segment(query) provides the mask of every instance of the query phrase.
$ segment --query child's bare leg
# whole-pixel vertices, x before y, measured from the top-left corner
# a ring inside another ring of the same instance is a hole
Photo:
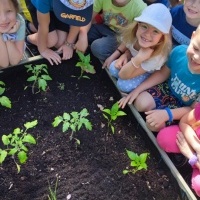
[[[178,131],[177,136],[176,142],[179,148],[181,153],[187,158],[189,159],[193,156],[194,152],[189,145],[186,140],[183,134],[181,133],[183,132],[179,132]]]
[[[134,103],[134,105],[139,112],[144,112],[154,109],[156,106],[155,102],[153,98],[149,93],[145,91],[145,92],[140,93],[136,99]]]

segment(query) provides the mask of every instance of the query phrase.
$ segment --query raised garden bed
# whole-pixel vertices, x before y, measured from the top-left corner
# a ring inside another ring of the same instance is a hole
[[[177,183],[170,171],[161,159],[160,155],[153,144],[132,114],[129,108],[124,109],[128,116],[119,117],[114,123],[115,131],[114,135],[109,127],[107,127],[107,122],[102,113],[99,107],[110,108],[117,101],[121,98],[117,90],[105,71],[101,69],[101,64],[92,57],[92,64],[95,66],[96,74],[89,74],[90,79],[77,78],[80,74],[80,69],[75,66],[78,60],[76,54],[71,60],[64,62],[58,66],[50,66],[48,71],[53,80],[48,82],[49,89],[45,92],[41,92],[33,95],[30,87],[24,90],[25,87],[30,84],[26,81],[29,76],[23,64],[6,70],[0,74],[0,80],[6,84],[6,90],[4,94],[9,97],[12,103],[12,109],[0,107],[1,122],[0,125],[0,135],[11,133],[17,127],[23,128],[23,124],[34,120],[38,120],[37,126],[29,131],[37,140],[37,145],[29,145],[28,158],[27,162],[21,166],[21,171],[17,175],[17,169],[13,159],[10,157],[5,160],[0,168],[0,199],[5,200],[39,200],[48,199],[49,191],[49,187],[53,188],[58,177],[57,194],[57,200],[63,200],[67,199],[76,200],[144,200],[158,199],[174,200],[179,198],[179,188]],[[69,140],[70,132],[63,133],[61,126],[54,128],[52,122],[56,116],[61,115],[65,112],[70,113],[73,111],[79,112],[86,107],[89,113],[88,119],[93,125],[92,131],[81,129],[73,135],[80,140],[80,145],[76,145],[76,140]],[[123,175],[122,171],[131,165],[126,153],[126,149],[134,152],[139,155],[143,153],[151,153],[147,160],[147,170],[142,170],[132,174]],[[44,59],[32,63],[37,64],[46,63]],[[60,89],[60,85],[64,86],[64,90]]]

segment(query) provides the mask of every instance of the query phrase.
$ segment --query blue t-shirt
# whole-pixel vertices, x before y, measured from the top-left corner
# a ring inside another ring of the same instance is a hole
[[[154,2],[153,3],[161,3],[165,5],[165,6],[169,8],[170,7],[170,3],[169,0],[157,0]],[[143,0],[147,5],[151,5],[152,3],[148,2],[148,0]]]
[[[191,26],[186,20],[186,15],[183,9],[183,5],[179,5],[174,7],[170,10],[172,17],[172,33],[173,45],[181,45],[179,44],[189,45],[190,41],[193,31],[195,31],[197,27]]]
[[[172,50],[169,57],[167,64],[170,70],[170,76],[168,82],[171,91],[173,95],[177,97],[184,105],[189,106],[197,99],[200,94],[200,74],[193,74],[189,71],[188,66],[188,58],[186,53],[188,46],[184,45],[179,45]]]
[[[53,0],[31,0],[32,4],[35,6],[38,11],[44,14],[48,13],[48,12],[52,11],[53,5]]]

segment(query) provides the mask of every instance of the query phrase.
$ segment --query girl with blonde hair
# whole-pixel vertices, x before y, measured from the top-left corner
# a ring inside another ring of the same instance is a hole
[[[156,70],[160,70],[166,61],[172,46],[170,30],[172,22],[172,18],[170,13],[168,9],[164,5],[159,3],[155,3],[145,8],[140,16],[135,18],[133,23],[129,24],[126,28],[124,28],[121,34],[120,39],[122,42],[116,50],[111,56],[107,58],[103,66],[104,67],[108,66],[111,75],[117,78],[117,85],[119,89],[123,92],[129,93],[133,90],[147,78],[151,74]]]

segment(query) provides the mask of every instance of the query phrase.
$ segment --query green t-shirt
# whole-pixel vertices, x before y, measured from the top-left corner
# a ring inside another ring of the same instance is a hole
[[[140,16],[143,10],[147,5],[142,1],[144,0],[131,0],[129,3],[122,7],[118,7],[112,4],[112,0],[94,0],[93,11],[99,13],[101,10],[103,13],[104,24],[105,24],[109,27],[116,32],[118,32],[121,28],[125,26],[134,20],[134,18]]]

